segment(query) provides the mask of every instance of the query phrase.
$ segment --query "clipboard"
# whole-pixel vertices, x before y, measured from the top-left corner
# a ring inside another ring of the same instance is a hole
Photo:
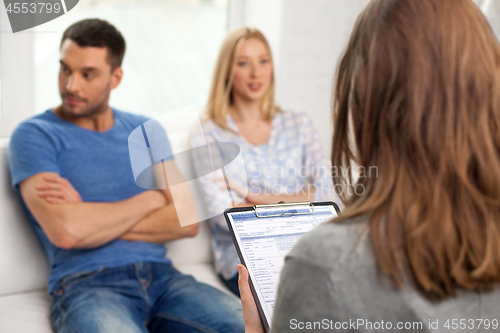
[[[283,252],[287,252],[285,247],[294,245],[302,235],[306,233],[308,228],[312,230],[315,226],[332,219],[340,214],[340,210],[337,204],[333,202],[304,202],[286,203],[282,201],[276,204],[266,205],[256,205],[248,207],[239,207],[228,209],[223,213],[227,223],[241,263],[246,267],[249,273],[249,284],[266,332],[270,331],[278,278],[284,261]],[[298,231],[294,233],[295,225]],[[267,251],[270,257],[266,258]],[[279,250],[281,245],[283,251]],[[278,251],[279,255],[274,252]]]
[[[315,210],[314,209],[314,205],[310,202],[285,203],[283,200],[277,203],[279,204],[258,205],[254,205],[253,208],[257,217],[260,218],[265,218],[282,216],[287,215],[303,215],[314,214]],[[288,206],[306,206],[310,208],[309,212],[288,213],[278,213],[281,209]],[[267,215],[262,213],[262,211],[269,211],[267,210],[278,211],[273,214]],[[259,210],[261,213],[259,216]]]

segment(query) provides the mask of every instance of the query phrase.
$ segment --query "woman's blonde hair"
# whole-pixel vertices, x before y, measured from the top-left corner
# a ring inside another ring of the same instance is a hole
[[[363,215],[370,216],[370,235],[380,272],[389,276],[396,286],[402,287],[406,275],[428,299],[439,300],[455,295],[459,287],[480,292],[490,290],[500,283],[500,45],[484,16],[471,0],[376,0],[371,2],[358,19],[338,68],[334,102],[334,133],[332,151],[332,164],[337,167],[350,168],[348,176],[341,172],[333,176],[337,188],[347,188],[352,184],[365,190],[344,198],[347,207],[341,220]],[[361,177],[355,181],[351,171],[352,161],[367,170],[376,165],[379,178]]]
[[[274,103],[274,93],[275,89],[274,80],[274,69],[271,51],[267,40],[261,32],[254,28],[244,26],[235,29],[228,33],[222,43],[216,63],[213,74],[212,82],[206,109],[209,119],[213,120],[218,126],[224,129],[229,130],[226,120],[228,109],[232,102],[232,89],[235,69],[237,61],[237,55],[244,41],[250,39],[256,39],[262,42],[268,50],[270,63],[273,67],[270,86],[262,99],[261,110],[263,119],[267,121],[271,120],[280,109]]]

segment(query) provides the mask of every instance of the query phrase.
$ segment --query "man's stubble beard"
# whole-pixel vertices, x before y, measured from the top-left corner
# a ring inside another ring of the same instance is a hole
[[[107,102],[109,99],[111,89],[110,88],[111,82],[109,82],[106,88],[106,93],[102,100],[97,105],[88,107],[81,112],[76,114],[72,112],[65,107],[64,103],[62,103],[62,107],[64,114],[73,118],[79,118],[90,117],[94,116],[99,115],[107,111],[108,107]],[[63,99],[68,96],[72,96],[78,98],[78,96],[75,96],[69,93],[66,93],[61,96]],[[81,99],[85,103],[89,101],[86,99]]]

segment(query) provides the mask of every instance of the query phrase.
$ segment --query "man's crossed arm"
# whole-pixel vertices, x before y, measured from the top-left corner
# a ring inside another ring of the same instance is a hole
[[[78,248],[94,248],[105,244],[117,238],[130,241],[142,241],[158,243],[180,238],[195,236],[198,230],[198,224],[191,224],[184,227],[180,226],[179,220],[169,189],[158,191],[146,191],[125,200],[111,203],[82,202],[79,194],[67,180],[54,173],[39,173],[27,179],[20,183],[21,193],[28,207],[52,243],[57,246],[65,249]],[[194,204],[190,191],[186,190],[177,206],[184,220],[197,221],[197,213],[193,210]],[[178,172],[173,161],[165,162],[170,172]]]

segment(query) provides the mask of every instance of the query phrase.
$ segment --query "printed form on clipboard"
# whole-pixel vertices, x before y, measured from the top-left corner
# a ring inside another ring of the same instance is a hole
[[[275,205],[258,205],[250,207],[227,209],[224,214],[233,238],[240,260],[248,268],[250,279],[250,285],[262,319],[267,332],[270,329],[280,274],[284,264],[285,257],[295,244],[303,235],[322,223],[330,221],[340,213],[338,206],[332,202],[312,203],[308,202],[294,203],[285,203],[281,202]]]

